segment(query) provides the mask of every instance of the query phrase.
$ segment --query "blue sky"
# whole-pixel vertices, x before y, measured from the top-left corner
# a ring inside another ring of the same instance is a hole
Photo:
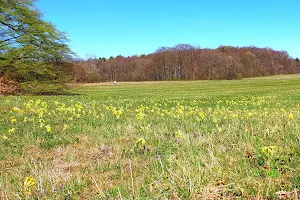
[[[294,0],[226,0],[187,0],[183,1],[171,0],[49,0],[39,0],[36,5],[43,14],[45,20],[54,24],[59,30],[67,32],[72,50],[81,58],[87,58],[88,56],[107,57],[120,55],[127,56],[152,53],[158,48],[164,46],[173,46],[180,43],[186,43],[206,48],[215,48],[221,45],[242,46],[254,45],[260,47],[269,47],[279,50],[285,50],[293,57],[300,57],[300,0]]]

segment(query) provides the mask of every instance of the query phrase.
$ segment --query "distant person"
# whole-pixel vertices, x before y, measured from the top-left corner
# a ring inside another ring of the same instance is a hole
[[[117,82],[115,81],[113,83],[115,86]]]

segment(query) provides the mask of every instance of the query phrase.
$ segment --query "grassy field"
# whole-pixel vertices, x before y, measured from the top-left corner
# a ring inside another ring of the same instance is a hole
[[[64,96],[20,96],[0,97],[0,199],[157,199],[231,199],[294,198],[300,193],[300,75],[287,76],[281,76],[230,81],[198,81],[131,83],[120,83],[116,85],[76,86],[73,90],[74,95]]]

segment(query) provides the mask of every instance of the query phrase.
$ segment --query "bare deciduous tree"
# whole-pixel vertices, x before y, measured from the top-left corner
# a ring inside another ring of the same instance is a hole
[[[286,73],[295,73],[300,71],[299,61],[293,59],[284,51],[276,51],[270,48],[244,47],[241,48],[228,46],[221,46],[216,49],[204,49],[186,44],[180,44],[173,47],[162,47],[158,49],[152,54],[146,55],[127,57],[118,56],[114,58],[112,56],[107,60],[103,58],[98,59],[94,58],[90,58],[83,61],[75,61],[76,81],[92,82],[105,81],[140,81],[163,80],[184,80],[239,79],[245,77],[249,77],[278,74]]]

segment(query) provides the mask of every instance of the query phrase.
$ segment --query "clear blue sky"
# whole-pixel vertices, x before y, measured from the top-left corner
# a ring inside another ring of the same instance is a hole
[[[85,58],[89,55],[100,57],[107,57],[120,55],[127,56],[152,53],[158,48],[164,46],[173,46],[180,43],[186,43],[206,48],[215,48],[220,45],[245,46],[271,47],[277,50],[285,50],[293,57],[300,57],[300,0],[294,0],[183,0],[179,1],[175,0],[39,0],[36,5],[43,14],[45,20],[53,23],[59,30],[67,32],[72,50],[77,53],[79,57]]]

